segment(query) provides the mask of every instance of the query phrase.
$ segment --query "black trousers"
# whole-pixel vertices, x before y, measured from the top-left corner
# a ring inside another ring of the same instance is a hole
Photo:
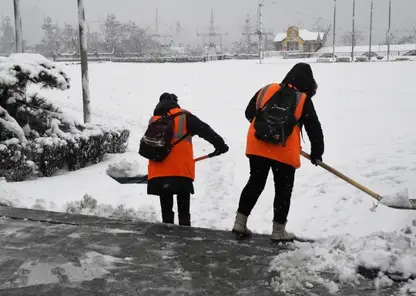
[[[177,195],[177,199],[178,215],[179,225],[186,226],[191,226],[190,215],[190,193],[181,193]],[[162,215],[162,219],[163,223],[167,223],[172,224],[174,223],[174,217],[175,213],[173,211],[173,194],[165,194],[160,196],[160,202]]]
[[[249,216],[263,190],[264,190],[270,169],[271,168],[273,173],[274,179],[275,194],[274,199],[274,214],[273,221],[282,224],[286,223],[289,211],[292,192],[293,188],[296,169],[289,165],[273,160],[258,156],[249,156],[250,168],[250,176],[247,184],[241,194],[238,211],[246,216]]]

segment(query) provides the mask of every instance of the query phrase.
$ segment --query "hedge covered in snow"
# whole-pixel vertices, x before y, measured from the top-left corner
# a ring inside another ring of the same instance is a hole
[[[79,123],[68,117],[45,98],[35,95],[28,95],[26,89],[31,82],[46,88],[64,90],[70,88],[70,78],[53,63],[39,55],[13,55],[8,58],[0,58],[0,177],[4,177],[9,181],[22,181],[31,176],[51,176],[63,169],[76,170],[84,167],[91,163],[97,163],[101,161],[106,153],[121,153],[125,152],[130,134],[128,130],[109,128],[103,126]]]

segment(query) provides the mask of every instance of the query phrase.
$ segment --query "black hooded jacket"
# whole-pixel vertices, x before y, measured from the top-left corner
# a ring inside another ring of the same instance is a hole
[[[156,195],[162,196],[176,194],[194,194],[193,180],[189,178],[177,176],[168,176],[166,177],[159,177],[148,180],[147,187],[147,194]],[[224,140],[207,124],[191,113],[187,111],[187,128],[191,135],[197,135],[213,145],[215,149],[221,149],[225,144]],[[162,96],[162,98],[156,107],[153,114],[155,116],[160,116],[165,114],[170,110],[174,108],[180,108],[176,100],[176,96],[173,97],[165,95],[167,96]]]
[[[298,90],[307,94],[307,98],[305,102],[300,122],[304,126],[311,144],[311,156],[315,159],[321,159],[324,152],[324,137],[319,119],[313,104],[312,99],[316,92],[317,88],[317,84],[313,76],[312,68],[307,63],[298,63],[289,71],[284,79],[283,78],[282,84],[293,84]],[[246,109],[245,114],[248,121],[251,122],[254,118],[256,114],[256,100],[260,91],[259,89],[250,101]]]

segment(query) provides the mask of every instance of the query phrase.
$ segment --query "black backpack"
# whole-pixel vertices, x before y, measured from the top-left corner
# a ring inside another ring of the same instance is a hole
[[[263,108],[257,110],[254,126],[256,138],[263,141],[274,144],[282,144],[285,148],[287,138],[291,135],[295,126],[299,123],[295,116],[296,107],[300,99],[301,93],[299,93],[295,90],[282,84],[280,90],[270,98]]]
[[[173,147],[190,135],[189,132],[172,144],[172,140],[174,135],[174,121],[175,117],[186,114],[186,112],[179,112],[175,114],[165,114],[155,121],[150,123],[143,137],[141,138],[139,150],[139,154],[144,157],[150,160],[155,161],[163,161],[169,154]]]

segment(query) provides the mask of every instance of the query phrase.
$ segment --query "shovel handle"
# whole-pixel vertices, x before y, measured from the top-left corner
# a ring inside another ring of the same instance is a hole
[[[217,156],[218,155],[214,155],[214,151],[213,153],[208,154],[197,158],[193,160],[196,162],[197,162],[210,158]]]
[[[197,162],[210,158],[209,154],[207,155],[206,155],[199,157],[193,160],[196,162]]]
[[[364,186],[352,179],[340,172],[328,165],[321,161],[317,160],[316,163],[323,168],[328,171],[350,184],[364,192],[371,196],[377,200],[379,201],[383,198],[378,194],[376,193]],[[311,156],[303,151],[301,151],[301,155],[306,158],[310,160],[311,160]]]

